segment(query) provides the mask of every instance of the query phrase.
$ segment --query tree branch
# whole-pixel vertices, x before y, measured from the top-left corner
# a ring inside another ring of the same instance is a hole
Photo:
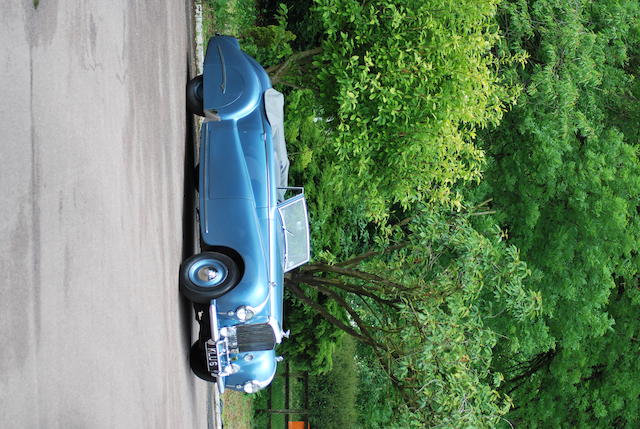
[[[397,250],[407,246],[408,244],[407,242],[403,242],[398,244],[390,246],[381,251],[369,251],[357,256],[342,262],[335,264],[335,266],[348,267],[357,264],[362,261],[371,257],[377,256]]]
[[[332,315],[321,305],[307,297],[294,281],[286,280],[285,283],[286,287],[300,300],[314,309],[326,320],[335,326],[362,342],[373,347],[375,349],[378,345],[369,338],[362,335],[349,326]]]
[[[310,285],[314,288],[328,297],[333,299],[347,311],[360,330],[363,335],[364,336],[370,339],[372,343],[374,343],[377,348],[382,349],[386,349],[383,345],[374,340],[370,332],[374,328],[370,326],[367,326],[361,318],[353,308],[339,295],[333,291],[323,286],[319,285]]]
[[[489,210],[480,212],[475,212],[468,214],[471,216],[480,216],[485,215],[494,214],[497,212],[494,210]]]
[[[299,52],[293,55],[288,58],[283,63],[273,66],[267,68],[266,70],[271,76],[272,72],[273,74],[271,78],[273,84],[278,83],[282,74],[283,74],[285,70],[289,68],[291,64],[307,57],[315,55],[323,51],[321,47],[315,48]]]
[[[377,275],[354,269],[349,269],[334,265],[330,265],[322,263],[310,265],[303,267],[301,271],[306,272],[329,272],[343,275],[348,277],[357,278],[362,280],[374,282],[385,286],[398,289],[404,291],[412,290],[405,286],[385,279]]]
[[[366,296],[383,305],[395,308],[400,301],[399,299],[394,299],[392,300],[383,298],[369,291],[363,287],[360,287],[356,285],[347,284],[336,279],[326,278],[304,275],[300,275],[295,277],[296,280],[308,284],[312,283],[336,287],[349,293],[352,293],[358,296]],[[375,285],[371,289],[379,290]]]

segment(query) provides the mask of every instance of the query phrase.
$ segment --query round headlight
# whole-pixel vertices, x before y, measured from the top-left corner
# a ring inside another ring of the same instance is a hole
[[[243,386],[243,390],[247,393],[254,393],[258,391],[259,389],[259,387],[257,383],[253,381],[247,381]]]
[[[241,322],[247,321],[254,317],[255,313],[255,311],[252,307],[248,306],[241,306],[236,309],[235,315],[238,320],[243,321]]]
[[[224,375],[231,375],[236,373],[240,371],[240,366],[236,364],[231,364],[224,367]]]

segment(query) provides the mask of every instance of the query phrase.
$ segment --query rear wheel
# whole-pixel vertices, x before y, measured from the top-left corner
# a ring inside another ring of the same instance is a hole
[[[201,116],[204,116],[203,101],[203,75],[198,75],[189,81],[186,88],[186,99],[187,109],[190,113]]]
[[[193,302],[203,304],[207,304],[212,300],[224,294],[233,288],[239,282],[239,270],[237,265],[233,259],[226,255],[216,252],[204,252],[192,256],[184,261],[180,268],[180,290],[183,295]]]

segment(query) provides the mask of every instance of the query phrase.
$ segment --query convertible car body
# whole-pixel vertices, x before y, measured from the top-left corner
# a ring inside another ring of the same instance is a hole
[[[268,75],[256,61],[241,50],[236,39],[225,36],[216,36],[209,41],[202,75],[191,80],[187,86],[188,110],[205,118],[201,131],[199,154],[198,192],[199,226],[201,252],[185,260],[180,267],[180,291],[194,304],[201,329],[199,338],[191,348],[191,366],[196,376],[217,383],[221,391],[227,388],[251,393],[267,386],[274,377],[278,360],[275,348],[288,334],[283,331],[283,276],[286,271],[293,269],[309,260],[309,233],[306,204],[302,188],[287,188],[288,162],[283,131],[283,96],[272,88]]]

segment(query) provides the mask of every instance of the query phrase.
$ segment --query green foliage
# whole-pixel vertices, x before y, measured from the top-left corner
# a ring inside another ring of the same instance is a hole
[[[221,33],[238,37],[253,27],[256,19],[256,15],[255,0],[202,0],[203,16],[203,34],[205,41],[212,37],[217,33]]]
[[[511,414],[510,420],[526,422],[526,427],[539,428],[555,427],[572,428],[638,428],[640,411],[640,386],[638,379],[640,364],[637,358],[640,352],[640,325],[638,321],[640,306],[629,298],[629,293],[621,289],[614,293],[606,309],[609,316],[615,320],[615,324],[607,334],[591,339],[578,348],[567,349],[557,346],[557,353],[533,374],[518,380],[521,384],[515,397],[516,403],[526,405]]]
[[[394,402],[399,401],[396,399],[397,393],[393,388],[391,381],[378,364],[375,356],[370,349],[359,343],[356,348],[357,355],[356,360],[358,378],[357,409],[359,410],[357,427],[363,429],[371,429],[388,428],[392,426],[396,420],[394,409]],[[394,401],[389,399],[394,397]]]
[[[333,139],[331,131],[327,123],[319,119],[319,113],[314,94],[309,89],[292,91],[287,98],[285,132],[291,162],[290,175],[292,182],[304,184],[311,218],[311,231],[312,247],[315,259],[324,260],[332,260],[356,253],[369,244],[371,240],[365,202],[361,199],[338,192],[343,183],[354,179],[340,174],[338,157],[333,148]]]
[[[333,367],[328,373],[309,377],[309,408],[319,412],[310,417],[311,426],[326,429],[341,429],[355,427],[357,415],[355,407],[358,378],[354,359],[355,353],[355,341],[347,336],[343,336],[337,344],[333,357]]]
[[[412,421],[411,427],[483,428],[495,426],[511,405],[509,398],[496,392],[503,376],[491,370],[492,350],[497,341],[497,334],[485,326],[484,319],[491,315],[486,311],[499,311],[516,326],[527,326],[539,310],[541,297],[524,289],[522,282],[529,272],[515,249],[505,245],[498,234],[488,238],[476,232],[470,225],[466,215],[453,215],[431,210],[423,212],[393,237],[402,244],[389,245],[363,259],[359,258],[336,265],[315,264],[304,268],[293,276],[292,282],[309,285],[349,311],[352,323],[342,328],[372,349],[378,363],[398,393],[391,398],[398,428]],[[487,299],[500,299],[502,308],[487,306]],[[300,299],[297,287],[289,286]]]
[[[243,35],[242,42],[243,50],[253,57],[264,67],[275,65],[292,55],[293,52],[290,44],[297,36],[286,29],[288,8],[283,4],[280,4],[277,13],[277,25],[259,26],[255,26],[251,28]]]
[[[633,339],[640,327],[626,312],[637,312],[637,303],[633,303],[639,268],[637,253],[640,241],[637,206],[640,199],[640,166],[636,152],[640,122],[628,122],[624,117],[637,117],[637,104],[624,104],[635,96],[640,5],[634,1],[609,1],[605,2],[541,0],[525,2],[521,0],[505,3],[500,15],[505,37],[499,48],[511,54],[526,54],[531,58],[526,67],[505,69],[505,75],[526,85],[516,107],[505,116],[500,127],[482,137],[490,159],[484,198],[492,197],[498,215],[484,220],[490,224],[497,220],[536,273],[530,285],[541,294],[548,334],[543,330],[515,329],[502,322],[496,322],[512,340],[509,347],[498,347],[498,366],[508,376],[504,391],[511,392],[517,407],[509,417],[530,427],[638,427],[638,393],[625,378],[638,369],[636,364],[611,351],[638,350]]]
[[[311,89],[290,91],[287,97],[286,134],[292,160],[291,175],[295,182],[304,184],[309,203],[314,254],[316,260],[334,262],[380,244],[391,231],[387,221],[424,201],[460,208],[460,200],[453,188],[463,182],[473,182],[479,178],[483,155],[473,144],[476,128],[496,122],[517,91],[502,84],[496,74],[501,62],[489,54],[497,38],[492,22],[496,4],[437,2],[376,2],[364,5],[354,2],[328,2],[318,1],[314,17],[323,27],[322,53],[315,56],[313,66],[296,64],[297,79],[286,79]],[[309,330],[305,320],[295,319],[290,325],[297,333],[290,346],[296,357],[318,371],[328,362],[324,357],[327,348],[314,330]]]
[[[494,20],[498,1],[407,0],[393,1],[317,0],[313,11],[307,1],[299,8],[280,12],[274,25],[250,30],[254,22],[242,24],[243,45],[267,65],[286,61],[290,46],[305,50],[321,44],[322,53],[290,66],[280,85],[301,87],[287,93],[287,131],[294,181],[305,185],[310,208],[314,258],[335,267],[352,256],[369,251],[376,255],[356,268],[411,289],[396,289],[331,271],[299,272],[320,282],[304,290],[306,297],[351,328],[358,324],[345,308],[355,311],[364,327],[376,327],[362,338],[374,339],[370,354],[359,353],[361,392],[362,427],[491,427],[499,423],[513,398],[516,407],[505,417],[521,427],[638,427],[638,340],[640,333],[638,289],[640,230],[637,207],[640,195],[637,149],[640,136],[640,17],[638,1],[504,0],[498,10],[499,29]],[[329,369],[339,329],[293,299],[286,316],[294,335],[285,354],[298,356],[306,367],[318,372]],[[467,218],[426,212],[403,228],[394,227],[424,202],[464,211],[461,190],[481,201],[491,198],[495,216],[474,216],[475,232]],[[397,238],[398,229],[411,234],[410,245],[389,253],[375,253]],[[517,250],[502,243],[499,236],[518,246],[533,273],[529,276]],[[322,282],[340,279],[357,290],[356,294]],[[367,291],[394,302],[394,309],[362,293]],[[487,182],[470,192],[485,165]],[[342,304],[320,291],[321,286],[335,291]],[[515,107],[506,113],[521,88],[523,92]],[[482,135],[482,147],[474,146],[476,132]],[[545,319],[530,319],[540,311]]]
[[[478,180],[484,154],[473,145],[476,129],[497,122],[517,91],[502,84],[496,74],[501,62],[488,53],[497,39],[491,20],[495,7],[468,3],[454,5],[459,13],[443,14],[439,2],[412,2],[396,7],[385,2],[370,7],[348,2],[333,3],[317,2],[326,37],[321,54],[315,57],[315,68],[299,68],[303,75],[319,73],[318,81],[306,84],[311,89],[291,91],[287,96],[286,131],[292,161],[291,174],[297,183],[304,183],[310,207],[313,245],[316,260],[337,262],[368,249],[380,248],[393,229],[386,220],[409,212],[422,201],[460,208],[460,201],[454,187]],[[492,427],[509,408],[509,399],[496,393],[501,376],[489,372],[492,346],[496,343],[496,334],[482,325],[486,307],[492,317],[513,321],[514,326],[530,324],[529,316],[539,308],[539,297],[524,291],[520,282],[527,272],[515,251],[475,233],[464,219],[452,226],[441,214],[421,216],[422,235],[416,233],[416,245],[397,253],[394,260],[379,259],[380,265],[367,267],[375,272],[407,274],[407,259],[440,261],[441,271],[421,264],[404,277],[413,290],[394,310],[374,319],[370,309],[380,305],[368,297],[346,301],[369,324],[380,327],[375,340],[384,344],[377,359],[384,369],[385,356],[398,364],[386,377],[405,394],[396,393],[390,398],[396,427],[442,426],[447,427]],[[310,363],[317,338],[302,319],[291,324],[299,324],[296,352]],[[437,237],[445,244],[432,253],[427,243]],[[320,295],[308,289],[307,298],[318,304]],[[385,331],[387,325],[401,330],[402,336]],[[415,325],[417,312],[425,326]],[[493,304],[494,296],[504,298],[504,302]],[[457,253],[468,256],[455,262]],[[481,258],[487,264],[474,266]],[[364,13],[352,13],[355,6]],[[458,273],[468,273],[469,277],[458,277]],[[496,288],[483,286],[495,282]]]
[[[514,61],[516,57],[494,58],[489,51],[498,39],[492,20],[495,9],[495,3],[421,1],[360,3],[353,1],[327,2],[318,0],[314,18],[323,28],[322,52],[314,57],[314,65],[296,64],[298,77],[286,79],[309,88],[288,93],[287,122],[287,139],[292,148],[292,175],[308,189],[313,219],[312,225],[316,258],[332,261],[369,246],[376,237],[388,234],[388,220],[426,201],[461,208],[461,201],[454,187],[479,180],[484,153],[473,145],[476,129],[497,122],[517,91],[516,87],[504,85],[496,74],[500,66]]]
[[[292,43],[296,51],[303,51],[318,46],[323,36],[323,26],[319,19],[318,14],[314,12],[314,8],[315,4],[314,0],[285,0],[281,3],[286,5],[288,9],[287,29],[296,35],[296,39]]]
[[[332,356],[336,349],[336,345],[340,338],[344,336],[343,332],[333,326],[312,309],[302,304],[287,294],[284,325],[284,330],[291,330],[291,337],[277,349],[285,356],[293,358],[298,369],[314,374],[324,374],[330,371],[333,366]],[[345,312],[334,303],[328,302],[321,296],[313,298],[324,304],[326,301],[326,307],[331,314],[342,319],[346,319]]]
[[[345,178],[335,192],[350,196],[356,196],[365,202],[368,218],[377,221],[385,220],[392,204],[398,203],[405,209],[421,201],[431,201],[459,208],[462,202],[454,189],[456,184],[473,182],[479,179],[484,155],[473,143],[477,128],[497,123],[517,91],[502,84],[496,72],[501,63],[489,51],[499,39],[493,20],[497,1],[422,0],[361,2],[354,0],[317,0],[317,11],[324,26],[323,52],[315,58],[323,114],[336,132],[332,137],[332,148],[338,154],[337,174]]]

